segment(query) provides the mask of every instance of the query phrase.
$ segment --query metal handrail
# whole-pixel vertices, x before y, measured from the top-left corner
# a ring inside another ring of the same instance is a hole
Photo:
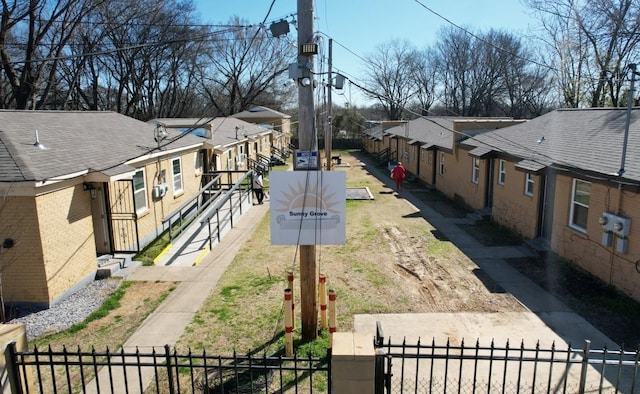
[[[208,236],[209,248],[213,247],[214,234],[219,242],[220,240],[221,223],[223,226],[228,220],[233,228],[233,218],[234,208],[239,208],[240,215],[242,215],[243,190],[241,188],[247,179],[252,180],[253,174],[254,174],[253,170],[248,170],[227,192],[225,198],[217,199],[215,204],[211,208],[210,212],[199,222],[201,227],[206,224],[208,228]],[[228,202],[229,204],[229,212],[221,218],[220,215],[220,209]],[[240,195],[237,201],[234,204],[233,197],[234,193],[239,190],[240,191]],[[247,190],[247,199],[252,191],[252,185],[250,181]],[[212,230],[211,222],[214,217],[216,222],[215,231],[215,235]]]
[[[185,230],[188,226],[188,221],[182,224],[174,231],[172,222],[175,217],[179,217],[176,222],[182,221],[184,211],[193,209],[195,202],[196,206],[196,217],[214,201],[222,191],[218,191],[212,195],[209,199],[201,203],[200,202],[200,197],[204,194],[213,190],[213,186],[218,182],[222,175],[218,175],[200,189],[196,194],[187,200],[172,212],[161,220],[163,227],[167,225],[169,233],[170,242],[171,241]]]

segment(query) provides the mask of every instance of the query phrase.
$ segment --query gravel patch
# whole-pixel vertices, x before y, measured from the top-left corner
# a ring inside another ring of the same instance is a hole
[[[48,309],[37,311],[24,310],[19,312],[19,316],[7,323],[14,324],[24,324],[26,327],[27,337],[29,341],[45,334],[51,334],[62,331],[69,328],[75,324],[83,322],[90,314],[100,308],[107,297],[113,293],[121,283],[121,279],[105,279],[91,282],[57,304]]]

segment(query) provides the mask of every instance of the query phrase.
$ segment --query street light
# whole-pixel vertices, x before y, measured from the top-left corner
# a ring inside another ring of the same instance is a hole
[[[166,127],[165,125],[161,123],[157,123],[154,132],[154,138],[155,140],[158,144],[158,148],[160,148],[160,143],[168,137],[168,132],[166,131]]]

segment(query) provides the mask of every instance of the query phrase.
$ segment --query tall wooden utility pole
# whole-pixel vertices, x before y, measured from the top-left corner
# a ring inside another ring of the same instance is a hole
[[[307,44],[315,44],[313,22],[313,0],[297,0],[298,32],[298,48],[299,52],[298,61],[299,66],[305,69],[305,74],[298,84],[299,122],[298,130],[299,150],[310,152],[318,150],[318,142],[314,119],[314,105],[313,96],[314,92],[313,55],[307,54],[301,49]],[[317,317],[318,313],[316,283],[316,250],[315,245],[300,245],[300,284],[302,335],[302,340],[311,340],[317,338]],[[310,78],[305,81],[305,77]]]

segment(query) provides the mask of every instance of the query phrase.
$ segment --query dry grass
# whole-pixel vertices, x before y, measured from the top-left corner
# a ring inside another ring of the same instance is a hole
[[[107,347],[113,351],[119,349],[122,345],[137,329],[148,315],[153,312],[156,308],[177,285],[172,282],[130,282],[119,302],[120,306],[112,310],[107,316],[90,322],[83,329],[63,332],[41,337],[29,344],[33,346],[40,347],[50,346],[55,349],[59,349],[65,346],[70,350],[74,350],[79,347],[83,350],[88,350],[94,346],[97,352],[104,351]]]

